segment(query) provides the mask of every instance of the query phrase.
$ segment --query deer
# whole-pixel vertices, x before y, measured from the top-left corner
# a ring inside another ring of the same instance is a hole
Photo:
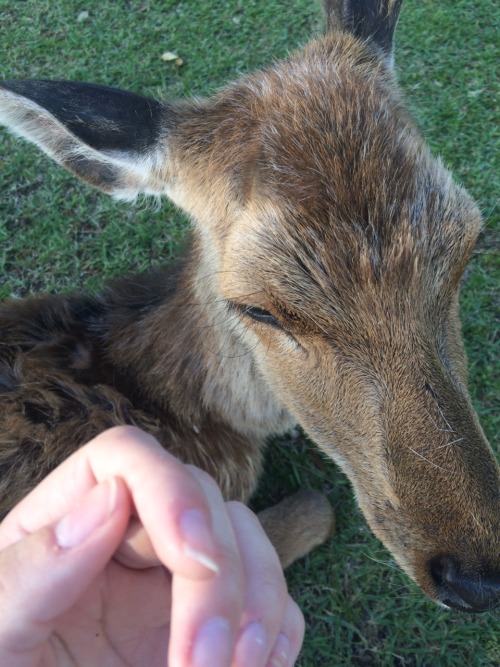
[[[102,85],[63,81],[7,80],[0,84],[0,122],[42,149],[47,155],[87,183],[116,198],[133,201],[138,195],[167,196],[192,219],[192,231],[184,257],[172,265],[116,280],[97,293],[35,296],[5,303],[0,307],[0,511],[4,514],[58,464],[95,435],[114,425],[135,425],[154,435],[167,450],[213,475],[226,498],[247,502],[258,483],[266,440],[297,425],[347,475],[369,527],[423,592],[440,605],[468,612],[490,611],[500,603],[500,468],[473,409],[467,386],[467,364],[460,330],[458,296],[461,278],[483,224],[477,204],[429,149],[403,101],[394,70],[394,34],[403,0],[324,0],[325,32],[282,61],[230,83],[207,99],[173,101],[153,99]],[[329,537],[334,514],[322,496],[306,490],[263,512],[261,520],[285,566]]]

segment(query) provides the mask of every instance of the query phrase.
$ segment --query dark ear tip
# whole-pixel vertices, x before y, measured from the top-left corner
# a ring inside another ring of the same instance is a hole
[[[26,98],[44,108],[77,137],[96,150],[123,150],[142,151],[154,145],[158,139],[163,117],[163,108],[160,102],[127,91],[98,84],[59,80],[6,80],[0,84],[4,89]]]
[[[324,5],[328,30],[341,29],[351,33],[363,40],[370,42],[392,60],[394,35],[403,0],[325,0]]]

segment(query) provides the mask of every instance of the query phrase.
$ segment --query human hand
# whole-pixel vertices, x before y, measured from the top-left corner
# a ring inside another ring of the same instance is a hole
[[[224,503],[217,486],[207,474],[172,457],[153,438],[133,427],[118,427],[102,434],[72,455],[11,511],[0,526],[0,664],[4,667],[101,667],[166,667],[290,667],[295,663],[303,637],[303,617],[288,594],[279,562],[256,517],[241,503]]]

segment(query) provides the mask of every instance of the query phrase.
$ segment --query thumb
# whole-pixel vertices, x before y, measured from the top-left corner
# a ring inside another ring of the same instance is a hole
[[[0,664],[12,667],[31,667],[37,665],[44,647],[53,630],[56,619],[74,606],[95,578],[105,567],[120,543],[127,526],[130,510],[130,500],[124,482],[117,478],[111,478],[91,489],[82,499],[79,505],[57,522],[25,537],[0,552]]]

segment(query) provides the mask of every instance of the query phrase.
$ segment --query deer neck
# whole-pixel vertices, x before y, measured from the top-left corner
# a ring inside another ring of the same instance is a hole
[[[118,333],[112,351],[114,364],[121,366],[120,360],[127,359],[127,374],[132,371],[143,394],[140,401],[144,405],[157,405],[160,412],[166,412],[196,428],[202,428],[206,421],[221,422],[248,437],[261,440],[272,434],[286,432],[296,423],[270,389],[255,363],[251,348],[238,332],[230,313],[217,290],[214,270],[195,238],[185,258],[176,268],[157,278],[168,283],[165,298],[142,319],[135,321]]]

